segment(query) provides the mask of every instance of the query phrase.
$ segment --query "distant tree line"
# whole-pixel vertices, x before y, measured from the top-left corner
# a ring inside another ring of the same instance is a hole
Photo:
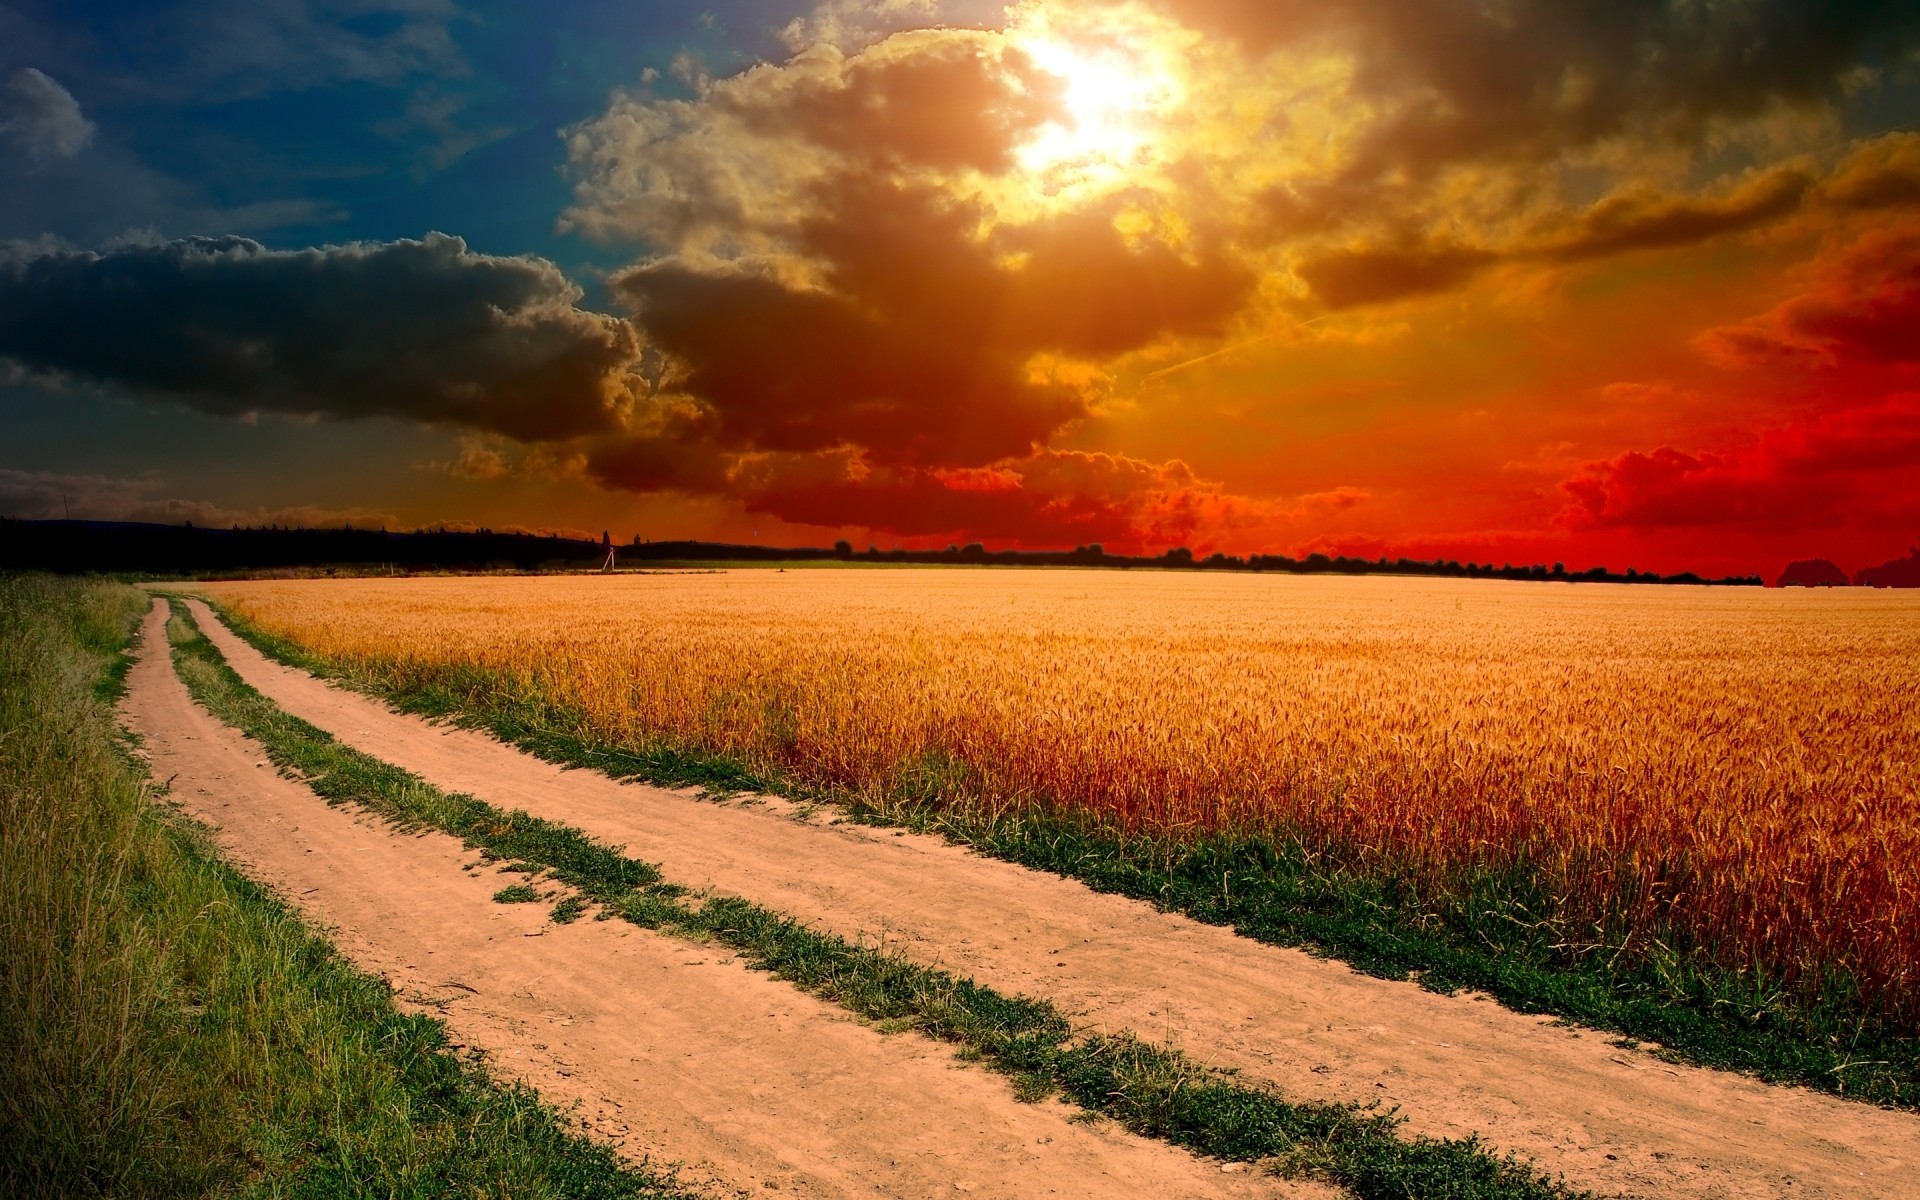
[[[604,564],[611,541],[485,530],[296,529],[275,527],[215,529],[126,522],[0,520],[0,567],[86,572],[197,574],[283,569],[414,572],[426,571],[581,569]],[[878,563],[1088,567],[1300,574],[1399,575],[1580,583],[1762,585],[1761,576],[1704,577],[1692,572],[1666,575],[1629,568],[1619,573],[1600,566],[1571,572],[1561,562],[1548,565],[1311,555],[1197,556],[1184,547],[1151,556],[1112,555],[1097,543],[1065,551],[990,551],[979,541],[938,550],[856,549],[844,540],[830,547],[769,547],[688,540],[648,541],[637,538],[616,548],[620,564],[841,561]]]
[[[79,573],[87,572],[184,575],[288,569],[299,570],[347,569],[356,573],[390,571],[532,570],[600,565],[606,553],[600,541],[485,530],[302,529],[273,526],[223,529],[122,522],[62,521],[0,521],[0,567]]]
[[[776,548],[683,540],[636,543],[622,552],[629,558],[655,562],[783,561],[838,560],[854,562],[1026,566],[1067,566],[1287,573],[1291,574],[1404,575],[1544,581],[1763,586],[1762,576],[1703,577],[1693,572],[1666,575],[1629,568],[1619,573],[1600,566],[1572,573],[1563,563],[1519,565],[1383,557],[1372,559],[1314,553],[1299,559],[1283,555],[1232,556],[1220,552],[1201,558],[1182,546],[1154,556],[1109,555],[1099,543],[1076,547],[1070,551],[990,551],[980,542],[949,546],[942,550],[868,549],[858,552],[844,540],[829,548]]]

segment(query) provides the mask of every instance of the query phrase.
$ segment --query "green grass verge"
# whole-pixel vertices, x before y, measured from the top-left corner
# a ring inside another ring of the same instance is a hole
[[[1519,1012],[1549,1014],[1627,1039],[1657,1043],[1662,1056],[1895,1107],[1920,1108],[1920,1030],[1889,1024],[1853,1003],[1844,978],[1831,978],[1823,1003],[1809,1004],[1758,975],[1725,971],[1675,937],[1629,953],[1603,931],[1570,931],[1554,920],[1554,901],[1523,868],[1485,876],[1450,896],[1430,895],[1401,878],[1347,870],[1295,843],[1228,835],[1175,841],[1122,836],[1096,822],[1033,803],[1013,811],[978,808],[953,800],[966,794],[965,764],[929,761],[916,784],[882,800],[823,791],[799,780],[759,773],[736,761],[682,745],[612,745],[584,713],[539,696],[518,694],[508,682],[477,670],[443,670],[394,684],[313,656],[296,642],[266,633],[232,612],[221,613],[235,632],[272,658],[369,692],[405,711],[481,728],[548,761],[667,786],[700,786],[716,792],[757,791],[838,803],[855,820],[940,834],[990,856],[1080,880],[1096,890],[1133,897],[1269,944],[1305,948],[1385,979],[1413,979],[1433,991],[1480,990]]]
[[[407,828],[439,828],[487,855],[545,867],[551,878],[575,890],[570,919],[594,904],[602,916],[729,947],[749,963],[892,1030],[916,1029],[1009,1076],[1027,1099],[1057,1094],[1142,1133],[1233,1162],[1272,1160],[1276,1169],[1334,1182],[1369,1200],[1414,1196],[1481,1200],[1562,1197],[1574,1194],[1517,1159],[1496,1156],[1475,1139],[1402,1138],[1397,1117],[1353,1106],[1293,1102],[1128,1035],[1079,1035],[1048,1001],[1003,995],[968,980],[818,931],[741,898],[691,893],[662,879],[659,871],[570,827],[438,789],[413,774],[343,745],[326,732],[285,712],[238,677],[179,605],[171,626],[177,666],[198,702],[263,746],[275,764],[301,778],[329,802],[354,804]]]
[[[384,982],[355,971],[281,904],[220,862],[198,828],[156,806],[144,770],[119,740],[109,705],[125,684],[128,638],[149,597],[116,584],[0,574],[0,1048],[0,1195],[23,1197],[133,1196],[418,1197],[497,1195],[595,1198],[684,1196],[664,1179],[628,1170],[607,1151],[578,1138],[528,1090],[493,1084],[482,1067],[451,1054],[440,1022],[399,1013]]]

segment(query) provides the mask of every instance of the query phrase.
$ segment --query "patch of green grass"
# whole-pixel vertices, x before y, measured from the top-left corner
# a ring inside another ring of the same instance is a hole
[[[1130,1036],[1082,1035],[1047,1001],[1006,995],[969,980],[824,933],[739,897],[695,896],[663,880],[657,869],[599,844],[577,829],[439,790],[415,776],[343,745],[323,731],[286,713],[239,678],[178,606],[172,628],[177,667],[201,704],[257,741],[276,764],[295,772],[332,803],[350,802],[406,827],[430,826],[461,837],[471,849],[538,864],[578,891],[576,916],[590,903],[641,926],[730,948],[745,961],[893,1031],[918,1030],[1011,1077],[1020,1094],[1032,1100],[1056,1093],[1141,1133],[1232,1161],[1271,1161],[1277,1169],[1341,1184],[1367,1200],[1415,1196],[1483,1200],[1545,1200],[1570,1195],[1566,1188],[1511,1157],[1497,1157],[1476,1141],[1400,1137],[1397,1118],[1351,1106],[1292,1102]]]
[[[491,897],[494,902],[508,904],[537,902],[541,899],[540,895],[533,887],[523,884],[516,884],[501,888]]]
[[[1142,900],[1269,944],[1305,948],[1384,979],[1414,979],[1432,991],[1480,990],[1519,1012],[1552,1014],[1598,1030],[1657,1044],[1673,1060],[1739,1071],[1885,1105],[1920,1108],[1920,1034],[1884,1021],[1857,1003],[1844,978],[1830,978],[1818,1004],[1797,1000],[1756,974],[1727,971],[1678,938],[1645,940],[1630,953],[1607,931],[1569,930],[1554,919],[1555,904],[1523,866],[1486,874],[1447,896],[1435,896],[1389,870],[1369,872],[1340,867],[1296,840],[1223,835],[1175,840],[1124,835],[1093,820],[1033,803],[1014,809],[971,805],[968,764],[935,752],[901,776],[893,795],[840,794],[695,749],[664,744],[630,747],[608,744],[584,713],[534,695],[519,683],[479,669],[457,667],[416,674],[349,672],[223,612],[234,631],[276,659],[366,690],[406,711],[447,718],[491,733],[548,761],[667,786],[699,786],[716,793],[760,791],[840,804],[854,821],[937,833],[993,857],[1080,880],[1095,889]]]
[[[586,912],[590,903],[581,896],[575,895],[563,898],[553,908],[550,913],[551,922],[557,924],[569,924],[576,920]]]
[[[1449,903],[1424,895],[1404,881],[1331,868],[1301,847],[1248,838],[1214,837],[1173,843],[1127,838],[1040,810],[987,820],[923,807],[855,813],[857,818],[940,831],[998,858],[1081,879],[1094,889],[1137,898],[1270,944],[1297,946],[1342,959],[1356,969],[1381,978],[1410,979],[1432,991],[1480,990],[1520,1012],[1553,1014],[1596,1029],[1660,1044],[1663,1053],[1683,1061],[1745,1071],[1770,1081],[1799,1083],[1874,1102],[1910,1107],[1920,1104],[1920,1040],[1847,1006],[1843,988],[1820,1007],[1793,1006],[1752,979],[1716,970],[1675,949],[1629,963],[1593,953],[1569,955],[1542,914],[1552,909],[1524,871],[1484,876]]]
[[[282,904],[221,862],[199,828],[152,803],[154,788],[118,736],[108,702],[125,688],[128,641],[149,597],[123,585],[0,574],[0,1047],[0,1195],[27,1197],[129,1196],[398,1197],[477,1195],[601,1198],[686,1196],[669,1179],[628,1169],[607,1150],[580,1139],[527,1089],[495,1083],[481,1064],[455,1056],[440,1022],[399,1012],[385,983],[353,969]]]

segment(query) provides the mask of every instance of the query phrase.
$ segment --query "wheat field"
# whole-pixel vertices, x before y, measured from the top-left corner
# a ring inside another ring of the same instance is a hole
[[[1092,815],[1130,834],[1179,837],[1220,831],[1292,839],[1355,870],[1392,872],[1441,891],[1478,871],[1520,869],[1541,883],[1568,938],[1603,942],[1676,935],[1768,985],[1815,991],[1839,978],[1867,1007],[1903,1024],[1920,1014],[1920,599],[1906,593],[1514,584],[1490,581],[994,570],[748,570],[684,575],[252,581],[208,586],[233,611],[378,687],[489,688],[577,709],[587,736],[624,747],[665,745],[726,756],[767,774],[880,800],[934,787],[941,802],[1001,808],[1041,805]]]

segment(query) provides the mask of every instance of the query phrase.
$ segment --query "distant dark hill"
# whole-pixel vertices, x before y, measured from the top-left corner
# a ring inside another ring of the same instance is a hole
[[[1854,576],[1854,583],[1859,586],[1902,588],[1920,588],[1920,546],[1912,549],[1906,557],[1895,559],[1876,567],[1863,568]]]
[[[1774,586],[1781,587],[1795,586],[1812,587],[1848,586],[1851,582],[1844,570],[1830,560],[1822,559],[1795,561],[1787,565]]]

